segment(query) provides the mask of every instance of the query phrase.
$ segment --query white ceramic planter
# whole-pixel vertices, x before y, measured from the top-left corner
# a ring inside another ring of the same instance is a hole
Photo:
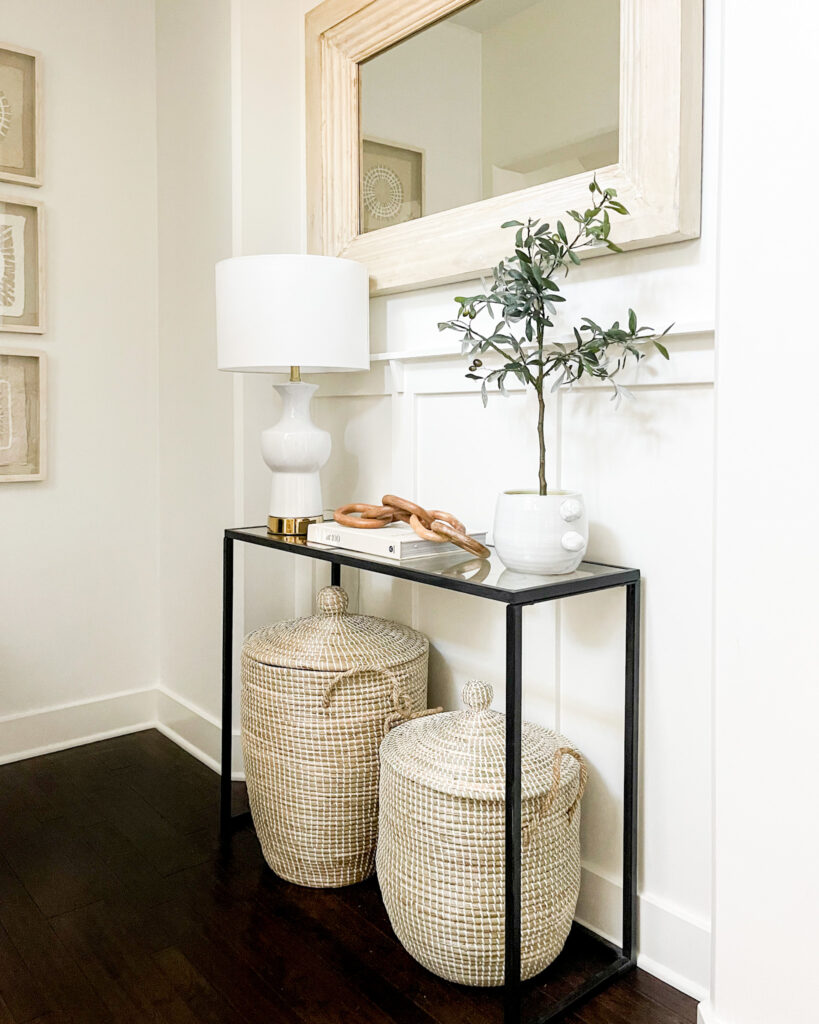
[[[575,570],[584,557],[588,541],[588,524],[582,493],[569,491],[554,491],[544,497],[532,491],[509,491],[498,494],[494,523],[494,546],[504,565],[512,571],[540,575],[566,574]]]

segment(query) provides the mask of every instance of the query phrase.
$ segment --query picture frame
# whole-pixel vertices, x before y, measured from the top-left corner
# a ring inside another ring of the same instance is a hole
[[[45,332],[45,292],[44,269],[45,263],[43,206],[38,202],[24,201],[18,197],[0,196],[0,332],[15,332],[41,334]]]
[[[41,351],[0,347],[0,483],[43,481],[46,477],[46,448],[47,356]]]
[[[361,139],[361,234],[370,231],[424,217],[426,204],[425,189],[425,154],[424,149],[368,136]]]
[[[361,261],[370,271],[371,294],[381,294],[474,278],[492,268],[504,254],[507,242],[499,225],[511,219],[539,218],[553,223],[569,209],[585,209],[590,174],[576,174],[365,233],[360,232],[360,64],[468,4],[468,0],[325,0],[305,15],[306,81],[307,221],[308,251]],[[597,178],[614,189],[630,213],[618,218],[615,241],[626,251],[699,237],[701,192],[703,33],[703,0],[620,0],[619,160],[597,171]],[[600,258],[608,249],[590,249],[588,256]]]
[[[41,187],[42,131],[41,100],[41,55],[36,51],[0,42],[0,181],[37,187]]]

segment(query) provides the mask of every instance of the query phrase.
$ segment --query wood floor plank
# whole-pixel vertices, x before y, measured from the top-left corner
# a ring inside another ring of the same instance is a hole
[[[157,868],[132,841],[107,820],[88,826],[85,837],[88,845],[108,871],[105,895],[109,900],[117,897],[119,902],[129,902],[136,906],[146,907],[175,898],[178,893],[178,885],[170,876],[161,874]]]
[[[100,772],[98,760],[87,746],[38,758],[33,758],[21,763],[21,770],[44,806],[37,816],[45,821],[54,818],[64,818],[80,823],[85,823],[102,820],[100,802],[97,798],[97,790],[104,787],[107,777]]]
[[[0,821],[4,825],[0,831],[0,839],[11,839],[31,822],[42,822],[59,815],[58,810],[50,795],[41,788],[29,770],[30,760],[0,766]]]
[[[236,961],[250,965],[275,990],[286,991],[294,1009],[305,1022],[320,1021],[330,1024],[346,1024],[352,1013],[358,1024],[391,1024],[395,1022],[414,1024],[419,1018],[405,1015],[415,1009],[410,1006],[393,1007],[401,1016],[392,1016],[373,1002],[369,991],[359,984],[361,980],[356,964],[347,951],[319,929],[306,930],[280,906],[270,906],[255,900],[236,900],[217,882],[211,891],[204,891],[191,895],[191,912],[199,915],[203,933],[213,941],[227,942],[233,950]],[[321,963],[320,973],[314,968]]]
[[[50,1003],[49,1010],[66,1015],[76,1024],[107,1024],[113,1019],[76,963],[62,944],[48,921],[4,860],[0,858],[0,921],[29,972],[37,981]]]
[[[0,767],[0,1024],[247,1024],[501,1024],[501,991],[453,986],[420,967],[396,941],[374,880],[342,890],[318,890],[289,885],[269,871],[251,826],[236,833],[229,844],[220,846],[217,835],[218,777],[156,731],[148,731]],[[568,1024],[693,1024],[696,1002],[638,970],[617,982],[565,1019]],[[599,940],[574,929],[562,954],[542,978],[523,987],[527,1008],[541,1010],[596,970],[610,956]]]
[[[396,944],[394,936],[389,936],[348,903],[337,900],[328,901],[321,890],[303,888],[276,880],[280,883],[281,891],[273,896],[289,907],[298,907],[300,915],[308,915],[323,928],[330,932],[363,962],[375,963],[379,972],[394,989],[402,993],[416,1005],[420,1022],[427,1013],[436,1021],[444,1021],[448,1024],[473,1024],[476,1018],[483,1019],[499,1016],[500,998],[497,992],[452,985],[426,971],[419,971],[417,964],[405,950]],[[375,888],[367,883],[350,889]]]
[[[130,929],[115,907],[102,901],[54,920],[53,925],[64,944],[73,954],[99,996],[117,1020],[134,1024],[146,1019],[169,1021],[196,1021],[200,1018],[184,1003],[140,936]]]
[[[275,1021],[279,1024],[305,1024],[304,1019],[296,1013],[286,992],[273,988],[252,964],[238,961],[232,948],[218,939],[213,940],[204,933],[197,920],[188,912],[187,901],[174,904],[164,904],[156,910],[157,915],[165,918],[164,926],[174,939],[180,951],[199,973],[206,977],[215,990],[248,1022]]]
[[[22,960],[4,927],[0,926],[0,995],[13,1021],[17,1024],[45,1014],[50,1009],[50,1004],[40,985]]]
[[[653,1002],[637,994],[612,986],[595,999],[586,1004],[577,1011],[578,1018],[585,1024],[656,1024],[658,1008]],[[664,1024],[688,1024],[676,1015],[664,1014],[663,1018]]]
[[[655,977],[642,970],[638,970],[631,973],[624,981],[624,989],[637,992],[654,1002],[660,1010],[669,1011],[687,1022],[696,1023],[696,1002],[690,997]]]
[[[160,874],[167,875],[201,862],[203,857],[200,847],[193,842],[153,808],[146,800],[127,785],[123,785],[118,791],[117,800],[106,803],[103,809],[104,818],[114,826],[142,852]]]
[[[154,954],[154,959],[173,985],[179,997],[197,1015],[198,1019],[209,1024],[246,1024],[247,1019],[226,1000],[195,967],[182,951],[174,947],[168,947]]]
[[[59,818],[41,822],[30,820],[12,836],[7,835],[0,840],[0,850],[44,915],[50,917],[89,904],[101,898],[112,883],[109,870],[87,841],[87,837],[75,821]]]

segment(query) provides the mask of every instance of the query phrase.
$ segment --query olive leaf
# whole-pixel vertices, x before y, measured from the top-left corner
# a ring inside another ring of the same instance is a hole
[[[644,360],[649,345],[667,360],[670,352],[660,340],[672,325],[657,335],[652,328],[639,325],[637,314],[629,307],[624,327],[617,320],[607,329],[585,316],[573,330],[574,341],[570,344],[547,342],[547,332],[554,329],[557,304],[565,302],[558,279],[565,278],[572,267],[581,265],[581,250],[603,247],[613,252],[623,251],[610,237],[612,225],[610,214],[625,215],[629,212],[616,198],[616,189],[601,187],[594,176],[588,187],[593,205],[584,211],[570,210],[566,215],[574,223],[572,238],[561,220],[554,227],[537,219],[507,221],[500,227],[515,230],[513,254],[501,260],[492,272],[491,282],[482,281],[483,292],[470,296],[456,296],[457,318],[438,323],[438,329],[460,331],[462,354],[472,357],[466,377],[481,382],[481,397],[484,407],[489,402],[488,385],[496,382],[500,394],[507,396],[506,379],[510,372],[521,385],[534,388],[538,401],[539,494],[546,495],[544,416],[547,382],[552,394],[586,377],[611,383],[614,405],[635,396],[614,379],[628,363]],[[503,360],[500,367],[482,369],[483,363],[475,354],[493,354]],[[494,322],[488,332],[479,330],[476,322],[484,314]]]

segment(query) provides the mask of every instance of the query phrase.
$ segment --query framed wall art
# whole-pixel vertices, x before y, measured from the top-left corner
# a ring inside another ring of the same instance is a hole
[[[419,218],[424,215],[424,155],[422,150],[370,138],[363,138],[361,158],[361,233]]]
[[[38,351],[0,348],[0,483],[35,481],[46,479],[46,355]]]
[[[44,257],[43,214],[41,204],[20,202],[16,199],[0,197],[0,332],[44,333],[45,327],[44,304]]]
[[[36,52],[0,42],[0,181],[10,182],[38,187],[42,184],[41,175],[40,55]]]

